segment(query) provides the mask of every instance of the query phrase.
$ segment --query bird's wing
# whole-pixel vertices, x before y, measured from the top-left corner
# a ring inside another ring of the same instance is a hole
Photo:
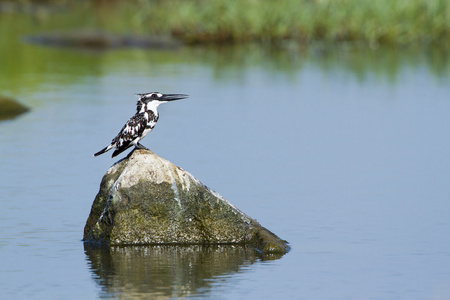
[[[128,120],[121,130],[117,136],[113,139],[112,144],[114,143],[118,151],[123,148],[122,151],[128,148],[132,142],[132,141],[141,136],[144,130],[146,125],[146,121],[144,117],[144,113],[138,113]]]

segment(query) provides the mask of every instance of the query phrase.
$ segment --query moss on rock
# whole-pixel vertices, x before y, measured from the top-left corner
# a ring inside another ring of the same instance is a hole
[[[84,230],[84,240],[88,242],[115,245],[176,244],[235,244],[250,245],[264,253],[271,253],[276,252],[285,253],[288,249],[287,242],[282,240],[239,210],[226,200],[200,182],[190,174],[166,160],[159,157],[149,150],[135,150],[129,155],[112,166],[102,179],[100,190],[95,199]]]

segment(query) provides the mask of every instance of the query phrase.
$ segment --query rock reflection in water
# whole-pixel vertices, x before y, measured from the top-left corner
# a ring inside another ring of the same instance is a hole
[[[85,252],[96,282],[101,288],[106,297],[134,298],[139,297],[182,297],[199,293],[208,294],[214,282],[214,278],[218,276],[223,280],[223,275],[231,275],[238,272],[242,272],[244,266],[250,265],[260,260],[279,259],[282,255],[261,256],[250,247],[234,245],[213,245],[209,246],[201,245],[177,246],[165,245],[145,246],[109,247],[97,247],[85,243]]]

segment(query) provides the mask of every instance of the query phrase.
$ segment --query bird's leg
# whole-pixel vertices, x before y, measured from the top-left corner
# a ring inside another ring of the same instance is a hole
[[[139,143],[138,143],[135,145],[136,149],[144,149],[149,150],[149,149]]]

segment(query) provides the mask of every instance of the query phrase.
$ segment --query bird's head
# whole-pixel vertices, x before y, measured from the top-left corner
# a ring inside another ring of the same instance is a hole
[[[151,107],[153,108],[157,108],[161,103],[165,103],[171,101],[183,99],[188,98],[188,95],[184,94],[163,94],[159,92],[150,92],[152,93],[136,94],[139,96],[139,100],[137,104],[137,109],[138,113],[140,111],[145,110]]]
[[[153,102],[154,101],[161,102],[165,102],[183,99],[188,98],[188,95],[184,94],[164,94],[157,92],[150,92],[152,93],[139,94],[139,100],[145,103]]]

